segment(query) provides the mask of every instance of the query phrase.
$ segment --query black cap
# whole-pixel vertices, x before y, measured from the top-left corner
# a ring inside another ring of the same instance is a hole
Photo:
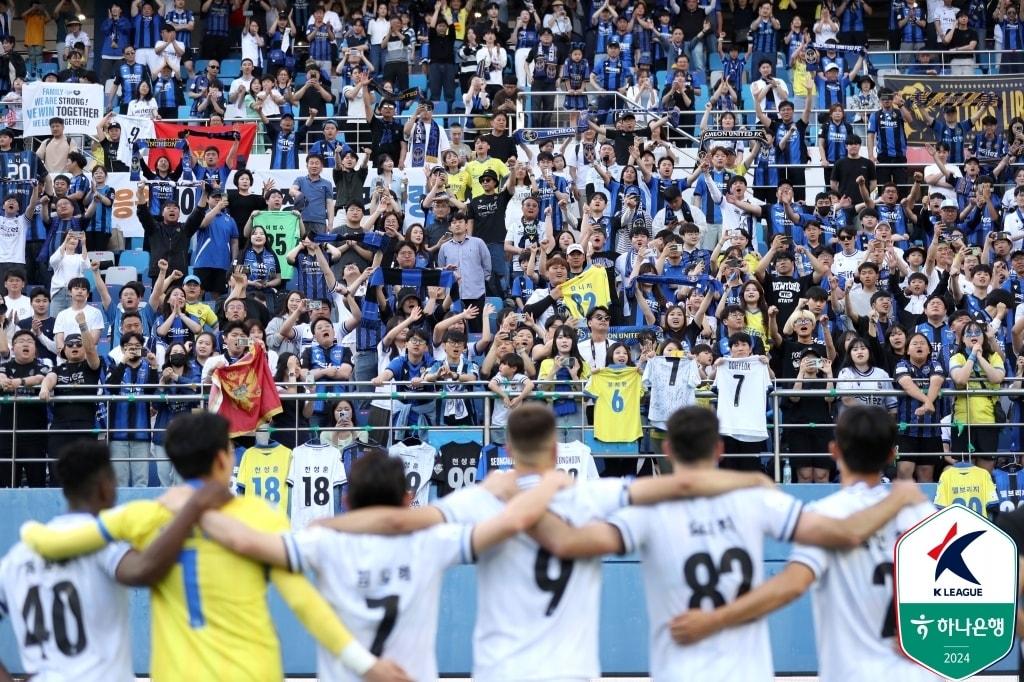
[[[489,178],[493,180],[497,183],[499,179],[497,174],[494,170],[488,169],[483,172],[480,176],[479,180],[481,181],[486,178]]]

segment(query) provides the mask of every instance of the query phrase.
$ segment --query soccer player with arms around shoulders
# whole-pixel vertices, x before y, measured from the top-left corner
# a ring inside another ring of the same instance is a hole
[[[840,470],[842,489],[808,506],[815,514],[841,524],[898,496],[911,503],[880,526],[860,544],[846,548],[827,549],[805,545],[806,539],[796,535],[797,544],[784,571],[728,603],[716,603],[714,610],[691,610],[670,622],[672,636],[684,652],[706,638],[721,639],[755,627],[767,628],[763,616],[786,605],[811,589],[819,663],[818,671],[821,682],[842,682],[855,679],[883,679],[895,682],[925,682],[939,679],[900,654],[893,640],[896,625],[893,598],[893,558],[896,539],[934,511],[911,483],[890,492],[881,483],[883,470],[895,459],[896,425],[886,411],[879,407],[857,406],[845,409],[838,422],[835,440],[828,447]]]
[[[577,561],[557,559],[524,533],[478,556],[478,606],[474,636],[474,679],[482,682],[538,680],[583,681],[600,677],[598,630],[602,570],[600,558]],[[605,516],[626,504],[648,504],[678,496],[721,493],[741,487],[769,485],[768,479],[759,474],[687,470],[674,475],[634,480],[610,478],[576,484],[556,494],[549,508],[577,526]],[[505,511],[506,503],[486,486],[475,486],[450,494],[433,506],[411,509],[384,508],[357,510],[327,522],[333,528],[352,532],[385,533],[410,532],[446,522],[482,524]],[[510,411],[506,429],[507,447],[515,465],[503,497],[536,487],[557,463],[557,440],[554,414],[548,406],[527,404]]]
[[[299,572],[311,569],[316,573],[318,586],[340,617],[353,627],[355,636],[376,655],[386,655],[404,667],[415,680],[437,680],[435,637],[443,572],[448,566],[471,562],[497,544],[532,526],[544,513],[553,495],[572,480],[560,471],[548,471],[537,486],[508,504],[502,513],[475,524],[443,524],[413,533],[393,536],[345,534],[319,526],[283,536],[254,530],[224,514],[205,516],[203,529],[227,548],[266,563]],[[354,462],[348,481],[347,506],[351,510],[375,507],[391,509],[408,508],[411,502],[401,459],[375,448]],[[318,653],[319,678],[328,682],[357,679],[321,648]],[[485,485],[499,493],[507,484],[508,473],[490,477]]]
[[[363,680],[408,682],[409,678],[392,662],[378,659],[357,642],[304,577],[276,569],[228,552],[197,530],[185,542],[175,565],[152,586],[152,652],[149,671],[154,682],[178,682],[182,680],[237,680],[279,682],[283,677],[279,645],[267,603],[268,579],[318,642]],[[22,542],[49,559],[60,560],[100,550],[111,540],[123,540],[138,548],[150,547],[173,514],[156,500],[139,500],[103,512],[94,520],[58,528],[31,523],[22,527]],[[209,483],[228,488],[235,462],[225,418],[206,412],[179,416],[170,423],[166,432],[165,451],[180,476],[194,486]],[[261,497],[235,497],[223,507],[224,513],[252,527],[269,532],[285,532],[290,528],[287,517],[271,508]]]
[[[192,527],[204,510],[219,507],[233,498],[225,486],[204,485],[142,553],[122,542],[112,543],[100,551],[68,561],[54,562],[44,560],[23,543],[16,544],[0,563],[0,610],[9,617],[19,645],[22,667],[31,678],[85,681],[128,682],[135,680],[132,663],[128,592],[120,586],[149,586],[160,580],[175,562]],[[58,529],[81,524],[113,506],[118,491],[108,446],[95,440],[80,440],[61,449],[56,465],[69,511],[52,519],[47,527]],[[0,672],[0,680],[11,679]]]
[[[532,534],[553,554],[563,560],[636,552],[641,555],[650,627],[652,681],[677,682],[682,680],[768,682],[775,680],[767,623],[761,620],[720,633],[702,645],[680,647],[671,638],[668,625],[681,610],[715,608],[731,603],[764,580],[764,537],[834,548],[854,548],[870,538],[905,506],[925,500],[915,486],[900,486],[888,495],[880,495],[856,514],[842,520],[804,509],[798,500],[778,490],[765,488],[738,490],[717,496],[667,501],[647,507],[633,507],[613,513],[607,520],[574,528],[553,514],[547,514]],[[703,407],[686,407],[669,417],[664,452],[673,459],[673,476],[713,471],[724,449],[715,415]]]

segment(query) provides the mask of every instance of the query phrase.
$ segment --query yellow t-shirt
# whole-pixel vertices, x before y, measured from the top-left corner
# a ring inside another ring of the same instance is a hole
[[[541,363],[538,372],[538,379],[544,381],[557,379],[557,375],[552,379],[545,379],[546,375],[551,372],[554,365],[554,358],[546,358]],[[590,376],[590,369],[587,363],[584,361],[577,371],[579,381],[586,381]],[[551,385],[545,385],[542,390],[552,390]]]
[[[752,337],[760,338],[767,352],[770,348],[771,340],[768,331],[768,322],[765,318],[765,315],[759,311],[753,312],[745,310],[746,328],[744,331]]]
[[[477,197],[485,192],[479,182],[480,177],[486,170],[492,170],[498,175],[499,181],[499,188],[501,179],[508,175],[509,171],[504,161],[493,157],[489,157],[484,161],[472,160],[467,163],[463,170],[469,178],[471,197]]]
[[[575,277],[562,284],[563,301],[570,315],[577,319],[584,319],[595,306],[608,306],[610,301],[610,294],[607,271],[603,268],[591,266]]]
[[[236,479],[236,487],[239,493],[247,496],[262,497],[276,509],[284,510],[289,509],[288,490],[285,482],[290,468],[292,450],[282,445],[271,447],[255,446],[247,449],[243,454]]]
[[[193,303],[186,303],[185,308],[186,312],[194,316],[201,321],[204,325],[216,328],[218,324],[218,320],[216,315],[212,308],[207,304],[200,301]]]
[[[460,201],[466,201],[466,196],[470,185],[471,179],[464,168],[456,173],[449,173],[447,177],[447,188],[448,192],[455,196]]]
[[[237,680],[279,682],[283,678],[279,644],[267,603],[267,566],[231,552],[203,535],[197,528],[181,550],[179,560],[152,589],[152,613],[150,678],[155,682],[180,682],[184,680]],[[22,541],[45,558],[64,559],[97,550],[112,540],[126,541],[139,551],[150,545],[172,519],[171,512],[154,500],[134,501],[101,513],[96,522],[55,530],[34,522],[22,527]],[[337,655],[353,638],[337,619],[330,607],[303,576],[274,568],[268,574],[280,594],[322,645]],[[255,497],[237,497],[221,508],[221,512],[263,532],[280,533],[289,531],[289,519]]]
[[[809,73],[805,62],[799,59],[794,62],[791,72],[793,88],[793,95],[797,97],[807,97],[812,96],[816,93],[816,88],[812,81],[809,88],[807,77]]]
[[[964,467],[960,466],[952,466],[945,469],[939,479],[934,500],[935,506],[944,507],[956,504],[966,507],[983,516],[987,516],[987,506],[998,502],[995,485],[989,472],[977,466]]]
[[[25,18],[25,31],[24,44],[27,46],[45,46],[45,26],[47,22],[46,17],[41,13],[34,12]]]
[[[606,368],[596,370],[591,376],[585,390],[595,398],[594,431],[597,440],[606,442],[625,443],[636,441],[642,436],[640,405],[642,393],[642,377],[636,367]]]
[[[992,396],[984,395],[971,395],[969,396],[956,396],[954,404],[953,420],[965,424],[996,424],[995,415],[994,400]],[[967,389],[999,389],[999,384],[985,381],[983,370],[975,363],[972,375],[967,384]],[[966,363],[966,357],[961,353],[957,353],[950,358],[949,365],[950,374],[956,369],[963,367]],[[987,359],[992,366],[998,368],[1004,368],[1002,357],[998,354],[992,354]]]

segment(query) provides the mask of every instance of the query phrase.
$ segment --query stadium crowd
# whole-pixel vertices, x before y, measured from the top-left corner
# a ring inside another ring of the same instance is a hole
[[[0,279],[6,290],[0,321],[0,390],[43,402],[0,402],[0,460],[32,453],[0,486],[53,483],[43,455],[84,434],[107,433],[122,485],[147,485],[149,467],[126,462],[163,457],[163,430],[219,368],[236,363],[261,344],[285,398],[272,439],[290,448],[312,439],[394,444],[416,425],[491,426],[490,440],[500,444],[507,411],[528,399],[552,402],[563,441],[606,443],[640,443],[639,453],[658,452],[669,412],[686,403],[717,404],[730,467],[760,468],[773,421],[788,423],[779,439],[799,482],[828,481],[836,472],[826,453],[834,418],[851,404],[882,405],[900,425],[897,476],[931,482],[945,463],[969,458],[992,470],[997,452],[1018,443],[1019,398],[944,392],[950,389],[1018,388],[1024,364],[1024,166],[1024,120],[1005,124],[992,102],[966,117],[953,105],[927,115],[930,164],[909,166],[905,123],[920,116],[922,103],[885,87],[880,68],[895,58],[868,41],[867,21],[884,14],[900,71],[925,74],[1018,73],[1014,58],[991,59],[985,48],[1019,49],[1024,35],[1017,4],[866,2],[575,2],[334,2],[137,0],[88,18],[75,0],[61,0],[53,11],[36,2],[19,14],[0,1],[0,98],[8,109],[0,146],[5,172],[0,238]],[[105,84],[108,108],[91,140],[68,135],[54,117],[49,138],[21,141],[22,85],[35,79]],[[123,116],[177,121],[182,113],[194,124],[258,126],[253,155],[239,154],[237,127],[228,154],[198,144],[176,165],[133,147],[131,162],[119,153]],[[132,252],[113,226],[111,173],[131,173],[145,237],[138,281],[106,285],[103,273]],[[603,461],[604,473],[626,473],[641,465],[635,458]],[[99,384],[111,402],[61,401],[64,396],[95,395]],[[772,387],[820,391],[780,397],[773,415]],[[375,400],[337,399],[350,389],[380,394]],[[440,393],[440,398],[395,398],[393,391]],[[166,396],[155,403],[130,399],[143,393]]]

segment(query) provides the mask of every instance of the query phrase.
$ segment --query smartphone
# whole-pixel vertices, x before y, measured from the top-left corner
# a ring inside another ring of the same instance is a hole
[[[680,349],[672,350],[666,352],[666,357],[675,358],[682,358],[686,356],[686,352]]]
[[[678,244],[673,244],[672,247],[672,251],[676,253],[681,253],[682,251],[682,245]]]
[[[517,323],[521,323],[523,322],[525,318],[524,314],[520,313],[514,313],[514,317]]]
[[[730,238],[735,237],[741,236],[742,235],[742,231],[738,229],[732,229],[728,231],[728,235]]]
[[[737,268],[741,267],[742,263],[741,259],[733,258],[726,259],[725,264],[726,265],[733,268]]]
[[[811,366],[814,369],[818,370],[822,369],[824,365],[823,360],[819,358],[812,361]]]
[[[307,304],[307,310],[311,311],[318,310],[322,309],[322,301],[316,300],[309,300]]]

